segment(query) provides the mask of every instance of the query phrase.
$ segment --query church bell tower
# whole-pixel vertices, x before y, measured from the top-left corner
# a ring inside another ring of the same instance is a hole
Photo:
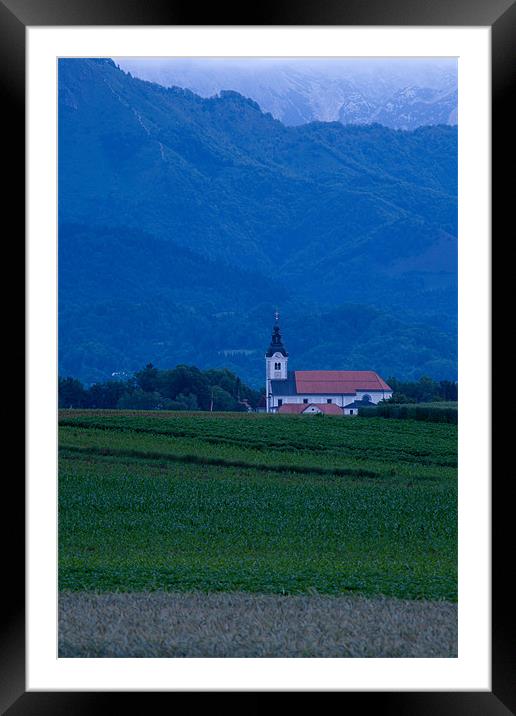
[[[279,312],[275,311],[275,321],[270,345],[265,355],[266,371],[266,413],[271,412],[272,399],[271,380],[283,380],[287,379],[288,354],[282,342],[279,323]]]

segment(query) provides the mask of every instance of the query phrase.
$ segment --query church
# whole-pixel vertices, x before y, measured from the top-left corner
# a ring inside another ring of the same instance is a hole
[[[392,396],[392,389],[375,371],[321,370],[288,370],[288,354],[283,343],[279,323],[279,315],[276,311],[271,343],[265,355],[266,373],[266,412],[271,413],[352,415],[357,416],[360,407],[373,405]]]

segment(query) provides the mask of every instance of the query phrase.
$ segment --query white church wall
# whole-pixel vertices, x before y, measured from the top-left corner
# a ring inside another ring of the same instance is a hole
[[[322,395],[310,394],[306,394],[302,395],[291,396],[287,395],[279,395],[273,397],[274,405],[277,406],[278,399],[282,400],[282,404],[303,404],[305,400],[309,403],[319,403],[317,404],[327,403],[328,399],[331,399],[331,402],[341,407],[350,403],[356,399],[355,395],[326,394]]]
[[[364,395],[369,395],[371,399],[371,404],[376,404],[382,400],[391,397],[392,392],[386,391],[357,391],[356,395],[326,394],[322,395],[312,394],[297,395],[293,396],[289,395],[276,395],[272,397],[271,407],[278,408],[278,400],[282,400],[282,404],[303,404],[305,400],[309,403],[327,403],[328,399],[331,399],[331,402],[341,407],[348,405],[356,400],[362,400]]]

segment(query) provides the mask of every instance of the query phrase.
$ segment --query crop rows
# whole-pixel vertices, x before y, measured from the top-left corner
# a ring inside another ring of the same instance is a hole
[[[59,545],[60,589],[132,591],[153,589],[295,593],[315,590],[324,593],[360,592],[414,598],[456,598],[457,499],[456,480],[456,426],[407,422],[407,431],[399,430],[401,421],[252,416],[184,415],[97,414],[62,415],[60,432]]]
[[[134,434],[160,436],[171,438],[192,438],[205,444],[226,445],[271,451],[315,451],[319,453],[340,454],[344,452],[369,459],[376,456],[383,460],[392,455],[397,459],[428,459],[430,463],[451,466],[457,465],[456,430],[454,426],[433,424],[427,427],[410,420],[403,424],[383,421],[326,418],[322,419],[316,418],[307,426],[306,417],[288,416],[273,416],[256,420],[247,416],[239,421],[231,421],[218,415],[211,418],[177,417],[177,413],[168,413],[157,418],[110,415],[99,419],[95,416],[81,416],[75,419],[64,418],[60,421],[62,426],[122,432],[128,431]]]

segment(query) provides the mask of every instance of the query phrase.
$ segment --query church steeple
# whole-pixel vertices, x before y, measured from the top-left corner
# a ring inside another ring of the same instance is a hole
[[[279,313],[277,310],[274,315],[275,315],[275,323],[273,329],[270,345],[266,354],[266,357],[272,357],[275,353],[279,353],[287,358],[288,354],[283,344],[280,330],[279,321]]]
[[[279,314],[277,310],[275,313],[275,321],[270,345],[265,355],[266,371],[266,411],[269,412],[274,409],[273,392],[273,381],[283,381],[287,379],[288,373],[288,354],[283,344],[279,324]]]

